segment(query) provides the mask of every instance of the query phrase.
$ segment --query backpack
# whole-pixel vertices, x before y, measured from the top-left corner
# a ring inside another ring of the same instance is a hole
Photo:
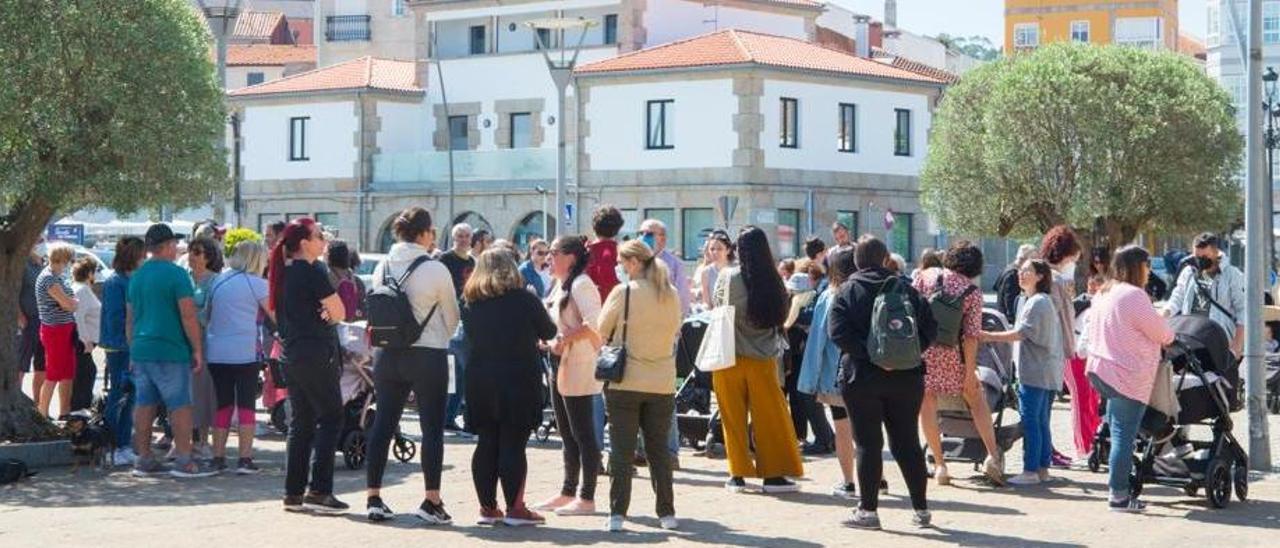
[[[939,273],[934,288],[928,299],[932,314],[937,324],[937,337],[934,343],[949,347],[955,347],[959,346],[963,330],[964,312],[964,303],[969,294],[977,288],[971,285],[959,295],[949,295],[944,290],[944,279],[943,274]]]
[[[0,459],[0,485],[3,485],[16,482],[22,479],[35,475],[35,473],[30,471],[26,463],[17,459],[7,458],[9,459]]]
[[[420,323],[416,320],[410,298],[403,288],[416,268],[431,259],[424,255],[414,260],[403,275],[398,279],[391,278],[389,268],[384,268],[383,285],[374,290],[367,299],[368,330],[370,343],[373,347],[388,349],[406,349],[411,347],[420,337],[425,327],[435,313],[438,302],[431,310],[425,319]]]
[[[884,282],[874,300],[871,317],[871,324],[866,344],[869,359],[874,364],[888,370],[910,370],[920,366],[922,356],[915,313],[901,280],[894,277]]]

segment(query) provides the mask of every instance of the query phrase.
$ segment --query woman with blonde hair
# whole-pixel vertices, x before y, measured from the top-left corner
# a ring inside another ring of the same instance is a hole
[[[259,338],[262,317],[274,318],[274,313],[269,310],[267,281],[261,276],[266,263],[266,250],[260,242],[243,240],[236,245],[228,262],[230,268],[215,277],[205,298],[205,347],[215,392],[216,408],[213,422],[212,467],[220,471],[227,469],[226,449],[233,413],[238,419],[238,459],[235,470],[240,475],[256,474],[259,470],[252,460],[252,447],[255,429],[255,405],[258,374],[261,367],[263,352]]]
[[[615,344],[626,348],[626,363],[622,380],[608,385],[605,389],[611,439],[614,445],[610,452],[611,481],[609,531],[621,531],[628,510],[631,496],[631,479],[634,474],[633,456],[638,432],[644,437],[644,448],[656,497],[656,511],[663,529],[674,529],[678,527],[674,509],[672,479],[672,456],[666,447],[674,408],[675,368],[674,345],[681,319],[681,302],[669,279],[668,269],[646,244],[636,239],[620,245],[618,262],[630,279],[627,283],[614,288],[604,303],[596,330]],[[626,329],[632,322],[638,327],[633,330]]]
[[[503,523],[509,526],[540,525],[546,520],[528,508],[523,498],[527,471],[526,446],[530,434],[541,420],[542,396],[540,342],[554,337],[557,329],[537,296],[524,289],[525,284],[509,251],[492,248],[479,256],[476,267],[464,288],[465,306],[462,311],[468,345],[473,349],[467,369],[466,394],[468,421],[478,438],[472,461],[472,476],[481,508],[478,523],[492,525]],[[497,490],[500,482],[503,489],[506,506],[506,513],[498,509]]]
[[[70,412],[72,385],[77,363],[73,341],[77,304],[72,288],[67,278],[68,267],[74,258],[74,249],[68,244],[56,243],[48,247],[48,265],[38,276],[35,287],[40,322],[39,339],[45,350],[46,377],[38,397],[38,409],[44,415],[48,415],[55,387],[58,393],[60,413],[64,415]]]

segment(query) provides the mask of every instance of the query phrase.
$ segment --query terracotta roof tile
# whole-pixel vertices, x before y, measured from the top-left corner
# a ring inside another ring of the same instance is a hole
[[[227,66],[281,66],[289,64],[315,64],[317,58],[315,46],[274,45],[268,44],[232,44],[227,47]]]
[[[279,25],[284,21],[285,17],[282,12],[268,12],[248,10],[243,10],[237,18],[233,35],[238,38],[261,39],[270,39]]]
[[[749,64],[880,78],[903,80],[937,84],[946,83],[942,79],[795,39],[734,29],[727,29],[622,55],[582,66],[575,71],[580,74],[593,74]]]
[[[423,93],[423,89],[414,84],[415,62],[375,58],[366,56],[342,63],[231,91],[229,95],[233,97],[247,97],[280,94],[363,89],[416,94]]]
[[[1207,56],[1206,44],[1197,38],[1187,33],[1181,32],[1178,34],[1177,48],[1179,52],[1198,58],[1203,59]]]

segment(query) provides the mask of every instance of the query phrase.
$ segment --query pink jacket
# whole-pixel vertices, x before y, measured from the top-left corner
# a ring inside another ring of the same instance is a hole
[[[1144,403],[1149,402],[1161,356],[1161,347],[1172,342],[1174,334],[1165,321],[1157,312],[1143,289],[1127,284],[1115,284],[1111,289],[1094,297],[1090,311],[1091,317],[1086,328],[1088,362],[1087,371],[1096,375],[1109,386],[1128,398]]]

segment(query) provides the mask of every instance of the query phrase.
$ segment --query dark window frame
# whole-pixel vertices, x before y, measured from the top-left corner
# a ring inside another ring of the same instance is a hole
[[[555,38],[550,29],[546,28],[535,28],[534,43],[534,50],[539,51],[544,49],[543,43],[547,49],[551,49],[555,48]]]
[[[603,43],[606,45],[613,45],[617,44],[618,16],[617,14],[608,14],[604,16],[603,27]]]
[[[779,147],[794,149],[799,148],[799,131],[798,127],[799,123],[798,99],[789,97],[780,97],[780,122]]]
[[[482,55],[488,52],[487,49],[487,29],[485,25],[473,25],[469,27],[469,55]],[[480,28],[480,34],[475,33]]]
[[[307,130],[311,117],[306,116],[302,117],[291,117],[289,128],[289,161],[309,161],[306,136]]]
[[[838,109],[839,125],[838,143],[837,144],[839,152],[856,153],[858,148],[857,129],[857,105],[852,103],[839,103]],[[847,112],[850,116],[845,116]]]
[[[674,99],[659,99],[646,101],[646,133],[645,138],[646,150],[670,150],[675,148],[673,143],[668,141],[668,106],[674,104]],[[659,106],[659,121],[662,127],[655,136],[653,115],[655,105]]]
[[[527,148],[532,147],[533,119],[533,114],[530,112],[512,112],[508,114],[508,147],[512,149],[521,148]],[[529,138],[530,143],[528,147],[516,147],[516,140],[517,131],[516,122],[516,116],[524,116],[528,118],[529,122],[529,129],[530,133]]]
[[[902,157],[908,157],[912,156],[912,110],[897,108],[895,112],[894,155]],[[904,118],[902,117],[905,113],[905,133],[903,126]]]
[[[447,150],[461,151],[470,150],[469,134],[470,130],[470,116],[466,115],[452,115],[446,118],[447,134]],[[453,130],[453,122],[458,119],[463,119],[463,131],[461,135],[455,136]],[[453,147],[455,137],[461,137],[467,140],[464,148],[459,149]]]
[[[246,84],[249,86],[260,84],[265,82],[265,73],[258,71],[248,72],[246,78]]]

